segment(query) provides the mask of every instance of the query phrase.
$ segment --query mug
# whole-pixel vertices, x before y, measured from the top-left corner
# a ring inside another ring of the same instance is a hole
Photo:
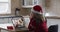
[[[9,30],[13,30],[13,26],[7,26],[8,31]]]

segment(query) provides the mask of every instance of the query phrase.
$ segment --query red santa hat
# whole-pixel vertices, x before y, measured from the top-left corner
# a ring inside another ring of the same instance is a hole
[[[32,12],[40,14],[44,14],[43,13],[41,6],[37,5],[36,5],[32,8]]]

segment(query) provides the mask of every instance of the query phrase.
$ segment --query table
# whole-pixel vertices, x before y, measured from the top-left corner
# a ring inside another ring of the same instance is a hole
[[[29,30],[25,27],[21,28],[16,28],[13,30],[8,30],[6,27],[9,25],[9,26],[13,24],[2,24],[0,26],[0,32],[1,32],[1,30],[5,30],[9,32],[27,32]]]

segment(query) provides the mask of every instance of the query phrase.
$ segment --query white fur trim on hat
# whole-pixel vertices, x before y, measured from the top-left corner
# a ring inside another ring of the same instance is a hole
[[[39,14],[43,14],[43,13],[35,11],[32,9],[31,12],[38,13]]]

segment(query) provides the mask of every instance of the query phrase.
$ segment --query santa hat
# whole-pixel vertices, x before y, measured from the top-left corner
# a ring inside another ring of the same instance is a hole
[[[34,13],[43,14],[43,12],[41,6],[37,5],[35,5],[32,9],[31,11]]]

